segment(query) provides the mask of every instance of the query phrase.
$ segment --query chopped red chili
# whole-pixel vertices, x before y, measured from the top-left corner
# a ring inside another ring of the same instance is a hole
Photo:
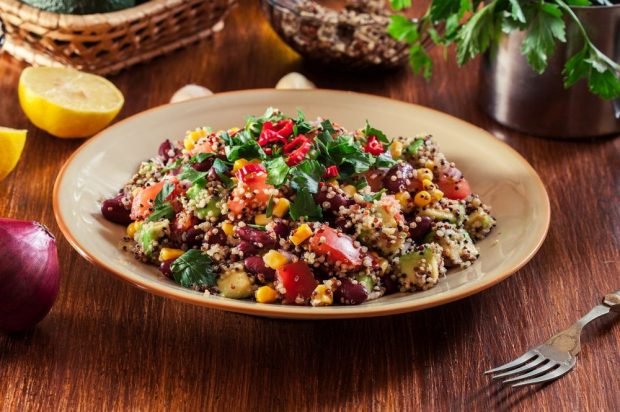
[[[366,145],[364,147],[364,151],[371,154],[375,156],[382,154],[385,150],[382,143],[380,142],[376,136],[370,136],[367,141]]]
[[[292,152],[286,160],[287,166],[293,166],[298,164],[305,158],[306,154],[310,151],[312,147],[312,143],[307,139],[302,142],[300,146]]]
[[[262,127],[258,140],[259,145],[264,146],[269,143],[276,142],[286,143],[287,139],[293,132],[293,121],[290,119],[280,121],[274,125],[272,122],[265,122]]]
[[[303,134],[300,134],[288,143],[287,143],[283,146],[283,150],[285,154],[288,154],[292,152],[296,149],[302,146],[302,144],[309,141]]]
[[[339,175],[339,173],[338,169],[336,165],[332,165],[332,166],[327,167],[325,172],[323,176],[324,178],[328,178],[335,177]]]
[[[254,163],[250,163],[238,170],[236,174],[237,178],[245,182],[246,180],[246,176],[262,172],[266,172],[266,170],[264,166],[260,164]]]

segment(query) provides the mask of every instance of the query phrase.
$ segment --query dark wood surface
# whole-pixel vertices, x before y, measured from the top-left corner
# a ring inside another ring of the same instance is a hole
[[[127,100],[120,119],[166,102],[177,88],[192,82],[202,84],[216,92],[249,88],[272,87],[283,74],[296,69],[308,75],[319,87],[361,91],[422,104],[454,115],[486,129],[521,153],[537,169],[549,192],[552,210],[551,226],[544,245],[528,265],[507,280],[485,292],[451,304],[420,312],[384,318],[318,322],[269,320],[195,307],[151,295],[116,279],[82,259],[63,238],[54,220],[51,204],[52,185],[60,166],[83,141],[54,139],[30,125],[17,105],[16,88],[22,64],[5,55],[0,58],[0,125],[30,129],[24,154],[15,172],[0,183],[0,216],[36,220],[48,225],[57,236],[63,278],[59,299],[49,315],[32,333],[21,336],[0,336],[0,410],[344,410],[471,410],[515,408],[529,410],[617,410],[620,405],[620,326],[613,315],[589,327],[576,369],[565,378],[543,387],[514,390],[501,387],[481,374],[485,369],[509,360],[574,321],[596,304],[604,293],[620,288],[620,207],[619,200],[620,140],[611,138],[579,141],[546,140],[514,132],[493,122],[476,107],[477,63],[458,70],[453,61],[437,63],[434,79],[428,83],[404,71],[385,74],[360,75],[310,66],[282,44],[263,19],[255,1],[247,1],[230,16],[225,29],[212,40],[129,70],[111,78],[124,92]]]

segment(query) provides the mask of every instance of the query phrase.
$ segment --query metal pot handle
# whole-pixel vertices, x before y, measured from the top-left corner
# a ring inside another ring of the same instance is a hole
[[[620,99],[615,99],[612,103],[613,105],[616,119],[620,119]]]

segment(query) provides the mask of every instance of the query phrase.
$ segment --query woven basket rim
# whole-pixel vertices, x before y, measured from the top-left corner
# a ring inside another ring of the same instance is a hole
[[[92,28],[93,25],[100,24],[105,21],[112,20],[117,24],[122,24],[157,14],[164,10],[171,9],[185,2],[187,0],[151,0],[136,6],[126,9],[113,12],[82,15],[64,14],[48,12],[29,5],[16,0],[0,0],[0,10],[5,10],[11,12],[16,15],[21,19],[25,21],[31,22],[43,27],[55,28],[61,25],[66,27],[69,26],[74,30],[78,31],[82,29]]]

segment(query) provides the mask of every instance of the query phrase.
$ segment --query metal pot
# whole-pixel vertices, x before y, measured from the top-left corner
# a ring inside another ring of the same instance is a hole
[[[590,93],[584,80],[580,80],[576,85],[569,89],[563,88],[562,71],[565,63],[571,56],[582,48],[583,42],[576,26],[571,21],[567,21],[567,42],[558,44],[546,70],[541,76],[532,70],[520,51],[521,43],[525,36],[525,32],[515,32],[503,37],[497,48],[483,56],[481,67],[480,98],[483,109],[498,122],[511,128],[536,135],[551,137],[581,137],[607,135],[620,132],[620,100],[606,101]],[[620,5],[613,6],[575,7],[574,10],[584,26],[594,44],[604,53],[620,63]]]

